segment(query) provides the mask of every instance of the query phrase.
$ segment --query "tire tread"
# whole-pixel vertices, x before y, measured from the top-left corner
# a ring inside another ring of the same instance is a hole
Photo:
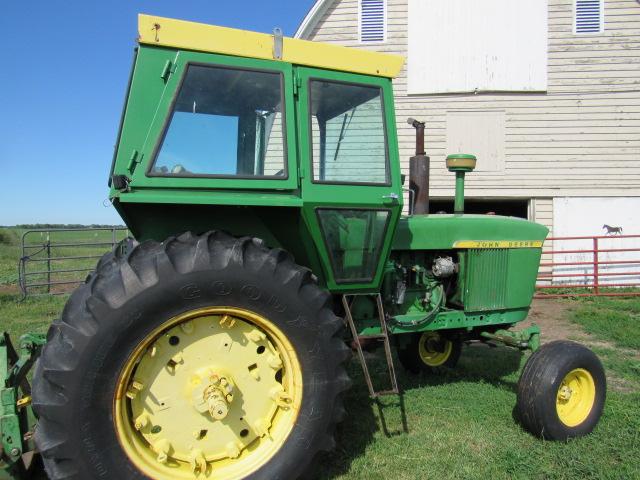
[[[60,426],[70,423],[74,413],[65,391],[81,368],[77,361],[78,355],[90,339],[100,335],[103,327],[102,320],[108,312],[118,308],[147,288],[172,275],[210,269],[223,270],[232,265],[257,271],[271,271],[275,280],[287,288],[297,292],[304,302],[315,310],[321,336],[326,337],[334,354],[325,359],[334,375],[327,387],[333,405],[327,430],[319,433],[318,451],[333,448],[335,441],[333,437],[335,426],[344,416],[341,393],[352,385],[343,364],[350,354],[339,334],[344,323],[331,311],[331,296],[317,285],[317,279],[308,269],[295,264],[292,256],[283,249],[268,249],[261,240],[250,237],[237,238],[220,231],[211,231],[201,235],[195,235],[189,232],[169,238],[161,243],[150,240],[140,243],[128,240],[130,247],[126,253],[118,246],[101,258],[95,270],[70,297],[59,320],[54,321],[49,330],[48,341],[36,366],[34,377],[34,410],[39,418],[35,439],[42,455],[46,470],[51,480],[82,478],[82,466],[76,462],[73,433]]]

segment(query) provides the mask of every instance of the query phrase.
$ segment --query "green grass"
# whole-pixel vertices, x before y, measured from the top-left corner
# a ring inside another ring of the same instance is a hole
[[[572,315],[572,320],[588,332],[609,341],[613,341],[620,346],[640,350],[640,297],[619,298],[611,297],[585,297],[577,300],[577,306]]]
[[[28,332],[39,333],[45,333],[52,320],[59,316],[68,296],[49,296],[29,297],[23,301],[20,294],[14,293],[0,293],[0,330],[5,330],[10,332],[12,338],[16,339],[21,335]]]
[[[602,420],[592,435],[564,443],[545,442],[535,438],[521,429],[513,417],[518,377],[527,356],[506,348],[468,347],[464,349],[458,368],[446,374],[434,376],[410,376],[398,368],[399,381],[405,391],[402,397],[385,397],[379,403],[369,400],[359,366],[355,360],[350,361],[349,370],[355,386],[345,394],[346,420],[337,428],[337,448],[322,457],[315,472],[322,479],[412,480],[436,478],[441,479],[627,479],[640,478],[640,366],[638,362],[639,320],[639,299],[602,298],[574,301],[573,319],[594,335],[594,340],[606,340],[609,344],[593,348],[605,364],[610,381],[607,402]],[[61,313],[66,297],[32,296],[21,302],[18,292],[0,289],[0,328],[16,336],[28,331],[45,332],[51,320]],[[17,261],[18,249],[12,245],[0,244],[0,278],[8,279]],[[374,359],[372,368],[377,379],[385,379],[384,363]]]
[[[591,435],[565,443],[545,442],[533,437],[518,426],[512,417],[517,381],[526,357],[517,352],[504,348],[469,347],[464,350],[459,366],[451,373],[439,376],[408,376],[399,371],[400,382],[404,387],[403,406],[394,398],[383,398],[381,408],[367,398],[366,389],[357,365],[352,361],[350,374],[356,380],[354,388],[346,395],[347,420],[338,428],[338,450],[323,458],[320,479],[420,479],[424,478],[507,479],[513,478],[554,479],[596,478],[603,479],[640,478],[640,394],[637,390],[627,393],[610,390],[601,423]],[[382,364],[378,364],[377,375],[383,376]]]
[[[17,265],[20,254],[18,245],[19,241],[16,231],[13,229],[0,228],[0,285],[5,285],[17,282]]]

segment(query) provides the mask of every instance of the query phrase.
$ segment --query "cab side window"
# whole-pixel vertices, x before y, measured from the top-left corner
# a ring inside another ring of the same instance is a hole
[[[314,182],[343,183],[389,184],[389,179],[382,93],[380,87],[344,83],[324,80],[310,80],[311,113],[311,136]]]

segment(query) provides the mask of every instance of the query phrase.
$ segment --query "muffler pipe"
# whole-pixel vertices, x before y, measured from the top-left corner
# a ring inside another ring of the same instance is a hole
[[[408,118],[407,123],[415,128],[416,132],[416,140],[415,155],[410,158],[409,188],[413,194],[413,199],[410,203],[409,214],[427,214],[429,211],[429,178],[430,158],[426,155],[424,145],[424,138],[425,122],[418,121],[412,118]]]

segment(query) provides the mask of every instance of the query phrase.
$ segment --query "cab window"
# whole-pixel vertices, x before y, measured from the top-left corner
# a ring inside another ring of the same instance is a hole
[[[197,177],[286,178],[286,144],[283,105],[282,73],[277,72],[244,70],[226,67],[189,64],[187,68],[152,166],[148,174],[152,176]]]
[[[357,183],[386,185],[390,183],[382,97],[382,93],[380,87],[344,83],[324,80],[310,80],[311,126],[311,151],[313,162],[313,181],[331,183]]]
[[[390,212],[386,210],[348,209],[328,209],[320,208],[317,212],[324,238],[328,251],[334,276],[337,283],[352,282],[370,282],[373,278],[380,258],[380,254],[388,222]]]

